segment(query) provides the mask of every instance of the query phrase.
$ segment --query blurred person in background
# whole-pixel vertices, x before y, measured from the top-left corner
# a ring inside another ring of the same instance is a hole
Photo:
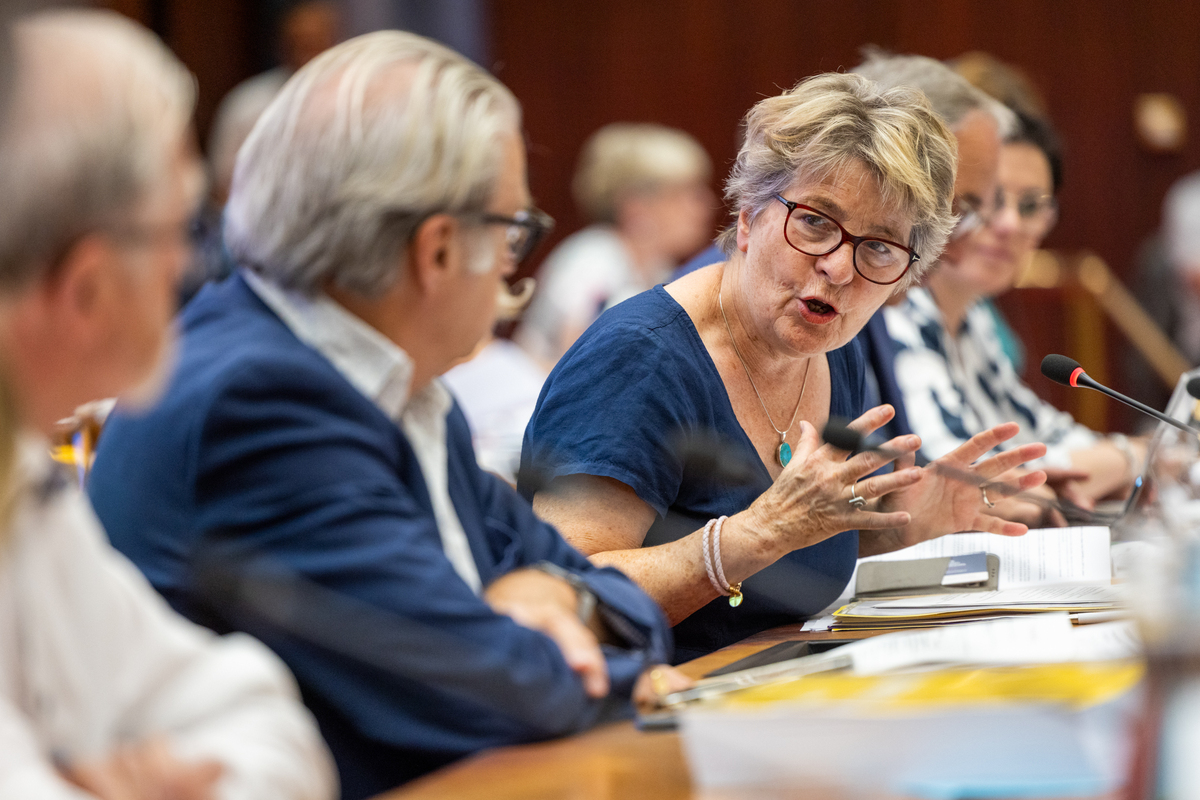
[[[33,799],[96,797],[108,800],[289,798],[323,800],[337,795],[332,762],[286,668],[263,645],[242,634],[220,638],[173,613],[128,561],[112,549],[83,497],[47,457],[47,436],[78,404],[121,393],[144,400],[153,395],[169,351],[177,280],[188,256],[187,227],[203,185],[189,124],[195,94],[191,76],[153,35],[113,12],[57,11],[18,20],[13,37],[16,78],[6,119],[0,129],[0,181],[6,196],[0,227],[0,434],[4,512],[0,524],[0,715],[0,796]]]
[[[582,150],[572,186],[576,202],[591,225],[563,240],[541,265],[535,295],[513,339],[548,371],[603,310],[669,279],[678,264],[704,246],[711,235],[715,200],[708,185],[711,175],[711,161],[699,142],[685,132],[653,124],[613,123],[592,134]]]
[[[737,220],[720,238],[728,258],[630,299],[602,315],[552,371],[526,434],[520,489],[533,497],[535,510],[596,562],[625,570],[658,601],[674,624],[681,658],[697,657],[766,629],[816,614],[835,600],[847,585],[858,557],[894,550],[945,533],[975,529],[1019,536],[1026,528],[991,516],[980,486],[946,480],[936,469],[913,469],[910,456],[921,444],[914,435],[890,440],[885,447],[904,454],[897,472],[866,477],[891,460],[877,453],[848,454],[820,441],[818,433],[832,416],[853,420],[853,430],[868,435],[892,418],[891,407],[864,408],[864,361],[854,336],[892,294],[919,278],[924,265],[935,261],[952,229],[956,152],[953,135],[920,92],[904,87],[884,90],[859,75],[823,74],[760,102],[745,115],[746,135],[725,192]],[[1017,431],[1012,424],[987,431],[941,461],[990,481],[1045,449],[1027,444],[992,459],[976,460]],[[686,442],[702,436],[709,460],[745,471],[744,479],[728,482],[689,458]],[[1045,476],[1034,472],[1020,480],[1023,488],[1037,485]]]
[[[945,62],[956,72],[977,88],[1023,117],[1050,120],[1045,99],[1040,90],[1028,75],[1016,65],[1006,63],[983,51],[971,51]],[[1023,372],[1025,365],[1025,352],[1023,342],[1009,324],[1003,313],[992,299],[984,299],[984,305],[996,319],[996,332],[1007,356],[1018,374]]]
[[[208,142],[211,202],[218,208],[224,207],[232,181],[237,153],[259,117],[281,89],[290,76],[318,55],[336,44],[340,35],[340,20],[337,4],[328,0],[303,0],[293,4],[284,11],[279,21],[277,35],[280,62],[278,66],[243,81],[227,93],[219,106],[211,128]]]
[[[336,45],[297,72],[264,114],[240,152],[227,211],[226,241],[242,268],[226,281],[205,287],[183,312],[180,362],[162,402],[148,415],[118,408],[106,426],[88,489],[115,545],[134,560],[174,606],[218,628],[245,623],[232,594],[205,584],[203,564],[215,560],[264,570],[325,599],[288,617],[320,627],[255,627],[292,668],[336,758],[346,800],[367,798],[480,749],[565,735],[631,713],[630,698],[648,668],[670,657],[671,634],[659,608],[622,573],[589,564],[508,485],[477,468],[466,420],[437,376],[473,350],[492,328],[505,279],[536,245],[550,221],[530,204],[519,103],[500,82],[455,52],[414,34],[383,30]],[[281,593],[265,592],[266,615]],[[661,689],[679,675],[657,672]],[[362,623],[386,620],[364,635]]]
[[[1160,326],[1189,364],[1200,365],[1200,171],[1178,179],[1170,188],[1163,202],[1161,230],[1143,243],[1138,254],[1135,281],[1136,297],[1150,315]],[[1127,358],[1129,376],[1136,388],[1132,393],[1157,409],[1166,406],[1172,387],[1165,386],[1150,369],[1143,357]]]
[[[995,317],[986,302],[1012,288],[1023,268],[1057,219],[1056,195],[1062,180],[1061,147],[1048,120],[1016,112],[1017,126],[999,149],[994,195],[984,191],[982,204],[975,207],[976,226],[954,241],[920,287],[910,289],[901,303],[882,309],[895,350],[895,376],[903,394],[909,425],[922,439],[922,454],[931,459],[948,453],[979,432],[1006,421],[1018,421],[1022,432],[1009,443],[1040,442],[1048,446],[1047,456],[1037,465],[1046,469],[1057,495],[1090,510],[1097,500],[1127,490],[1136,476],[1139,444],[1119,435],[1100,437],[1039,398],[1020,379],[1004,347]],[[1048,505],[1027,511],[1038,516],[1028,521],[1063,524],[1063,517]]]
[[[286,8],[279,21],[277,35],[280,65],[241,82],[226,94],[219,105],[210,130],[208,142],[209,193],[199,219],[195,256],[180,285],[181,301],[186,302],[205,282],[226,277],[233,267],[224,250],[221,226],[222,213],[231,185],[237,153],[259,117],[294,72],[339,40],[341,27],[337,4],[328,0],[303,0]]]
[[[466,361],[448,370],[442,378],[460,406],[470,426],[472,441],[480,467],[499,476],[515,487],[519,468],[523,436],[548,372],[545,368],[511,340],[489,335],[477,352]]]
[[[1001,136],[1013,125],[1011,112],[972,86],[942,63],[924,56],[891,54],[873,45],[864,49],[865,60],[853,70],[885,87],[906,86],[920,90],[929,100],[934,110],[953,131],[958,146],[954,196],[954,209],[959,218],[942,255],[942,260],[955,258],[966,236],[979,225],[979,212],[994,194]],[[858,337],[867,358],[866,389],[870,403],[886,402],[896,409],[895,417],[884,427],[884,434],[894,436],[914,433],[908,419],[905,394],[898,385],[894,366],[895,350],[881,309],[869,320]],[[998,514],[1025,522],[1040,516],[1039,509],[1015,505],[1016,501],[1008,500],[998,503]],[[888,305],[900,303],[904,292],[898,292],[888,299]],[[922,452],[918,460],[930,460]],[[935,269],[937,264],[929,264],[926,269]]]

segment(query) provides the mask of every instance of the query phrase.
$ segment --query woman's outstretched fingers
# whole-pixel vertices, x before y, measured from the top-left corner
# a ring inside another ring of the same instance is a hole
[[[1018,479],[1017,484],[1022,491],[1034,489],[1046,483],[1047,479],[1047,474],[1041,470],[1035,470],[1023,475]]]
[[[883,444],[881,449],[895,453],[901,453],[905,455],[914,454],[919,450],[921,443],[920,437],[914,434],[906,434],[894,438]]]
[[[846,460],[842,479],[846,481],[857,480],[878,470],[890,462],[897,461],[893,473],[914,465],[915,461],[911,454],[920,444],[919,436],[909,435],[891,440],[881,448],[869,450],[853,456]]]
[[[1046,450],[1045,445],[1038,443],[1032,443],[1015,448],[979,462],[972,471],[982,479],[989,481],[998,479],[1002,475],[1030,461],[1044,456]],[[1040,485],[1045,482],[1045,473],[1039,470],[1026,473],[1025,477],[1041,473],[1041,477],[1032,485]],[[1024,488],[1032,488],[1031,485]]]
[[[921,446],[920,437],[914,434],[909,434],[896,437],[886,443],[883,448],[894,453],[901,454],[895,459],[894,472],[916,466],[916,454]]]
[[[994,427],[973,436],[945,457],[949,461],[968,464],[973,463],[1000,444],[1016,436],[1020,430],[1019,425],[1014,422],[1008,422]]]
[[[856,485],[858,494],[868,500],[873,500],[890,493],[917,483],[922,478],[922,471],[914,467],[896,471],[859,480]]]
[[[870,409],[852,421],[845,424],[846,428],[864,437],[869,435],[890,421],[894,417],[895,413],[893,406],[885,404]],[[826,445],[832,449],[846,452],[832,445]]]
[[[1013,537],[1025,535],[1029,529],[1026,525],[983,513],[979,513],[976,518],[974,526],[977,531],[994,533],[1005,536]]]
[[[838,475],[838,479],[845,483],[859,480],[881,468],[894,459],[891,455],[873,451],[860,453],[845,461]]]
[[[856,497],[868,502],[874,501],[880,497],[911,486],[922,479],[922,470],[912,468],[896,472],[874,476],[851,483],[847,503],[854,505],[851,500]],[[911,522],[911,513],[904,511],[869,511],[865,507],[856,509],[851,518],[855,527],[862,529],[883,529],[904,527]]]
[[[852,421],[847,424],[848,427],[865,436],[870,434],[891,420],[896,415],[892,405],[884,404],[869,409]]]

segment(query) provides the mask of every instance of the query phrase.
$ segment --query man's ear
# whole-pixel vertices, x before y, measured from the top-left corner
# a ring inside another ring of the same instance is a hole
[[[115,307],[119,299],[115,283],[120,277],[116,271],[125,267],[119,263],[113,243],[101,234],[90,234],[76,241],[59,260],[41,289],[49,321],[63,334],[70,336],[73,341],[84,346],[95,345],[108,334],[108,320],[115,314],[121,313],[121,309]]]
[[[426,219],[418,226],[409,249],[409,266],[411,278],[422,292],[435,292],[455,271],[456,261],[462,258],[458,237],[459,221],[450,214],[434,214]]]

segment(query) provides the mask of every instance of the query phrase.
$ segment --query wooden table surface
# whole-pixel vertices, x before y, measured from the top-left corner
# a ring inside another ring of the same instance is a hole
[[[759,787],[700,791],[692,785],[678,734],[670,731],[642,732],[631,721],[606,725],[572,737],[544,743],[506,747],[477,754],[378,797],[374,800],[801,800],[868,800],[864,796],[848,793],[845,789],[821,787],[809,783],[792,789],[766,789]],[[866,632],[802,633],[800,625],[789,625],[768,631],[681,666],[681,670],[695,678],[778,643],[797,640],[815,641],[866,638],[874,634]],[[1103,797],[1092,797],[1085,800],[1117,800],[1124,796],[1119,792]],[[873,791],[869,800],[889,800]]]
[[[477,754],[377,798],[381,800],[485,800],[660,800],[730,800],[803,797],[815,800],[847,798],[844,792],[820,790],[810,784],[792,793],[764,795],[761,789],[745,792],[703,792],[693,789],[677,732],[642,732],[629,721],[602,726],[579,735],[550,742],[501,748]],[[867,634],[802,633],[800,625],[790,625],[767,631],[681,666],[682,671],[695,678],[778,643],[796,640],[818,641],[831,639],[864,638]]]

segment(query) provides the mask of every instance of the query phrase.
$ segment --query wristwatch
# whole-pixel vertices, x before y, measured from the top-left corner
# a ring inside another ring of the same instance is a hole
[[[581,621],[587,624],[594,612],[597,604],[597,597],[582,578],[552,562],[543,560],[532,565],[532,568],[561,579],[570,585],[577,592],[577,614]]]

